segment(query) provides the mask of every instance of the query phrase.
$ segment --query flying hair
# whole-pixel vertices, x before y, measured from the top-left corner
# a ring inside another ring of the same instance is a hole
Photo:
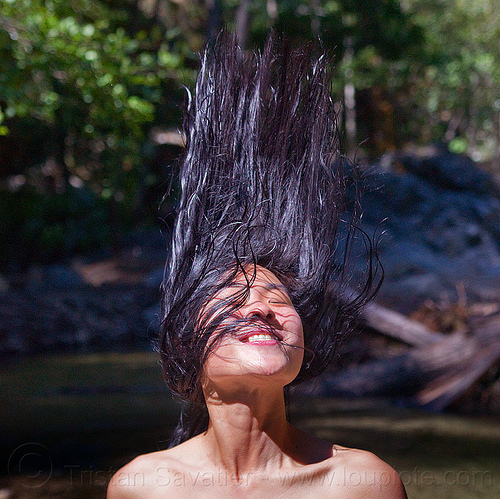
[[[346,192],[356,169],[340,155],[337,118],[330,92],[332,74],[328,58],[324,54],[317,56],[313,44],[294,50],[271,34],[262,52],[248,53],[239,49],[233,36],[223,33],[203,52],[195,89],[188,103],[184,126],[186,144],[185,155],[180,171],[181,194],[163,290],[163,315],[159,345],[165,380],[170,389],[186,402],[181,419],[170,444],[175,445],[205,430],[209,421],[201,387],[204,363],[223,335],[235,335],[245,320],[226,320],[245,304],[259,265],[275,274],[285,287],[303,323],[305,344],[303,366],[294,384],[321,374],[333,359],[338,338],[347,330],[356,311],[377,289],[376,268],[372,264],[371,238],[364,237],[368,249],[367,270],[361,283],[354,285],[349,272],[350,242],[357,229],[359,214],[356,202],[347,202]],[[231,285],[242,274],[248,285],[234,288],[229,296],[207,307],[209,299]]]

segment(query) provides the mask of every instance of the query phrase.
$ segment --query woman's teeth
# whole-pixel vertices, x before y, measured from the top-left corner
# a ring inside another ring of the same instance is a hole
[[[277,341],[274,337],[269,334],[256,334],[248,337],[248,342],[253,343],[255,343],[267,341]]]

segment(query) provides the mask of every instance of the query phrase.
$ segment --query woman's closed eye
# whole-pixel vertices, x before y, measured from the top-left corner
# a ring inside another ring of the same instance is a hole
[[[268,298],[268,303],[271,304],[281,305],[292,306],[292,303],[289,297],[283,293],[277,292],[279,293],[274,293],[270,296]]]

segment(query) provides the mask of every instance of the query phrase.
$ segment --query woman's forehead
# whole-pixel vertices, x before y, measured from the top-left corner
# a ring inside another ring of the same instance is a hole
[[[258,289],[266,291],[278,290],[288,295],[288,291],[286,287],[273,272],[263,267],[257,265],[255,266],[252,265],[237,273],[231,281],[218,292],[216,293],[215,297],[220,298],[229,296],[241,289]]]
[[[234,282],[238,284],[248,285],[249,283],[251,286],[258,285],[262,285],[273,288],[284,288],[281,282],[273,272],[263,267],[257,265],[254,267],[246,268],[244,272],[241,272],[236,275]]]

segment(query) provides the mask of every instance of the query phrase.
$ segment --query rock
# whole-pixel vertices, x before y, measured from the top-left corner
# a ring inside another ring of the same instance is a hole
[[[431,183],[444,189],[459,190],[467,190],[479,194],[485,194],[490,186],[491,182],[488,175],[479,169],[471,159],[465,155],[460,155],[452,153],[448,151],[446,145],[438,145],[434,147],[433,154],[421,159],[414,156],[401,156],[399,160],[406,170],[416,175],[426,182]]]
[[[156,330],[160,327],[161,309],[160,303],[159,303],[145,310],[142,315],[145,321],[148,326],[148,329],[152,330]]]
[[[412,300],[413,292],[417,298],[425,295],[436,300],[445,294],[456,300],[456,286],[460,283],[466,286],[466,292],[477,297],[480,289],[485,296],[497,296],[500,283],[500,200],[488,190],[489,177],[466,158],[441,151],[435,151],[435,156],[430,155],[423,159],[413,156],[398,157],[405,169],[391,170],[390,164],[396,165],[398,156],[386,157],[380,168],[374,167],[375,174],[370,177],[369,189],[363,200],[364,219],[362,228],[369,234],[384,232],[382,243],[378,245],[379,256],[385,269],[386,277],[380,296],[401,308],[406,308],[405,300]],[[360,259],[360,266],[365,263]]]
[[[151,288],[160,289],[161,284],[163,283],[165,271],[163,267],[154,270],[149,273],[144,280],[144,284],[149,287]]]
[[[8,280],[6,279],[1,275],[0,276],[0,294],[6,293],[8,291],[10,286]]]
[[[27,354],[61,351],[100,349],[109,350],[125,346],[129,347],[142,348],[150,345],[148,325],[142,313],[158,302],[158,293],[153,293],[142,285],[121,285],[96,288],[89,286],[81,286],[70,288],[47,288],[42,291],[34,289],[10,290],[0,302],[0,353]]]
[[[436,301],[440,300],[447,296],[450,292],[446,283],[439,275],[432,273],[421,273],[423,274],[408,275],[401,279],[395,280],[387,280],[383,285],[380,291],[379,299],[384,303],[390,305],[401,313],[408,314],[419,307],[425,300],[430,299]]]
[[[31,267],[27,274],[27,289],[35,291],[36,290],[49,288],[50,289],[67,289],[80,286],[84,283],[80,275],[68,265],[57,264],[46,267],[35,265]]]
[[[44,271],[44,277],[46,284],[56,289],[65,289],[78,286],[84,283],[78,272],[67,266],[63,265],[53,265],[45,268]]]

